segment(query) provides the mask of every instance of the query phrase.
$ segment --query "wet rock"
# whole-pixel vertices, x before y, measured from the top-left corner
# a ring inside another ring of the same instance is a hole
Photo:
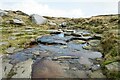
[[[88,78],[88,77],[85,71],[79,70],[76,71],[72,70],[67,70],[66,74],[67,73],[66,79],[67,78]]]
[[[39,15],[35,14],[31,15],[32,22],[38,24],[42,24],[46,22],[46,19],[43,17]]]
[[[89,72],[89,77],[92,78],[106,78],[105,74],[104,76],[101,70],[97,70],[99,71]]]
[[[39,51],[35,51],[31,53],[37,56],[41,55],[40,54],[40,52]]]
[[[49,36],[44,36],[40,38],[36,39],[38,40],[36,41],[44,44],[63,44],[63,45],[67,44],[66,41],[71,39],[71,37],[63,37],[62,35],[62,37],[59,35],[57,35],[53,36],[55,35],[51,36],[47,35]]]
[[[9,57],[11,61],[10,62],[11,64],[15,64],[25,61],[29,59],[32,59],[34,57],[33,54],[32,55],[29,51],[28,53],[26,52],[27,53],[23,52],[17,52]]]
[[[42,59],[38,61],[33,64],[32,73],[32,78],[59,78],[64,77],[64,73],[60,65],[50,60],[48,60],[44,58],[42,58]],[[51,75],[51,73],[52,73],[52,74]]]
[[[97,65],[93,65],[91,68],[93,71],[98,70],[101,68],[100,65],[101,64],[95,64]]]
[[[79,62],[79,63],[84,65],[85,66],[87,67],[85,68],[89,68],[94,64],[91,62],[90,61],[88,58],[84,57],[80,57]]]
[[[61,63],[59,62],[63,70],[69,70],[69,66],[67,62]]]
[[[104,66],[110,71],[120,71],[120,63],[118,62],[114,62],[112,63],[111,63],[107,65]]]
[[[85,71],[79,70],[80,71],[76,71],[76,76],[77,74],[78,78],[88,78],[88,77]]]
[[[4,51],[7,53],[14,53],[14,50],[17,48],[13,47],[10,47]]]
[[[16,74],[11,77],[13,78],[31,78],[32,66],[33,62],[30,58],[29,60],[16,64],[13,69]]]

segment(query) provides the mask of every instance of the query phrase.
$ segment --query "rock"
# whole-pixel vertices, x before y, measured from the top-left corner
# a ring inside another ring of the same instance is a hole
[[[42,58],[42,59],[37,61],[33,64],[32,73],[32,78],[63,78],[64,77],[64,73],[60,65],[57,63],[50,60],[45,59],[47,58]]]
[[[64,33],[60,33],[59,35],[58,33],[58,37],[64,37]]]
[[[90,68],[93,64],[94,63],[90,62],[88,58],[84,57],[80,57],[79,62],[79,63],[84,65],[85,66],[87,67],[85,68]]]
[[[10,43],[6,42],[0,42],[0,47],[2,45],[6,45]]]
[[[58,25],[63,28],[67,26],[67,23],[66,22],[62,22],[62,23]]]
[[[20,48],[13,50],[16,52],[21,51],[25,48]]]
[[[37,56],[41,55],[40,54],[40,52],[39,51],[35,51],[31,53]]]
[[[101,70],[97,70],[99,71],[89,72],[88,76],[89,74],[90,78],[106,78],[105,74],[104,76]]]
[[[7,78],[8,75],[13,67],[13,65],[9,63],[9,60],[5,59],[3,60],[2,61],[2,78]]]
[[[80,44],[85,44],[86,42],[87,41],[79,40],[74,40],[75,43]]]
[[[17,48],[13,47],[9,47],[9,48],[5,50],[5,52],[10,53],[14,53],[14,50]]]
[[[13,69],[16,74],[11,77],[13,78],[31,78],[32,67],[33,61],[34,60],[29,59],[29,60],[16,64]]]
[[[12,24],[16,24],[21,25],[25,25],[25,24],[22,20],[18,18],[15,18],[9,22]]]
[[[14,40],[18,38],[14,36],[11,36],[7,39],[12,40]]]
[[[14,36],[18,36],[23,35],[26,33],[22,32],[16,32],[11,34]]]
[[[7,12],[3,10],[0,9],[0,15],[1,17],[7,15]]]
[[[110,71],[116,71],[114,72],[120,71],[120,62],[115,62],[111,63],[107,65],[104,66]]]
[[[88,77],[85,71],[79,70],[73,71],[75,70],[68,70],[66,71],[67,75],[65,78],[71,78],[76,79],[79,78],[77,79],[82,78],[88,78]]]
[[[31,15],[32,22],[38,24],[39,25],[40,24],[44,24],[46,21],[47,20],[43,17],[39,15],[35,14]]]
[[[88,77],[85,71],[79,70],[77,71],[76,72],[77,78],[88,78]]]
[[[56,23],[50,22],[49,25],[54,26],[56,26]]]
[[[54,57],[53,60],[66,59],[79,59],[79,57],[73,56],[57,56],[59,57]]]
[[[17,10],[16,13],[16,14],[20,15],[29,16],[29,15],[21,11]]]
[[[101,34],[94,34],[93,36],[100,39],[104,36]]]
[[[93,65],[91,68],[93,71],[98,70],[101,68],[100,65],[101,64],[95,64],[97,65]]]
[[[39,43],[48,44],[60,44],[64,45],[67,44],[66,41],[72,38],[70,37],[62,37],[58,35],[54,35],[52,36],[46,35],[48,36],[44,36],[42,37],[37,39],[38,44]]]
[[[89,45],[85,45],[83,46],[82,47],[82,48],[88,50],[92,49],[93,48]]]
[[[87,43],[91,46],[96,47],[100,44],[100,40],[91,40]]]

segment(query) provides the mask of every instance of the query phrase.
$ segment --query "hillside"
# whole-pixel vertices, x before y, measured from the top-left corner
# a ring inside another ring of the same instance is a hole
[[[33,17],[33,15],[29,15],[21,11],[12,11],[0,10],[0,34],[1,32],[0,39],[1,39],[0,44],[0,53],[1,55],[8,54],[12,54],[28,48],[35,47],[33,46],[37,45],[36,40],[37,38],[50,33],[50,32],[46,30],[61,30],[59,29],[66,30],[87,30],[96,35],[96,34],[101,37],[100,44],[101,45],[96,46],[95,50],[102,52],[103,58],[100,62],[102,66],[104,73],[105,74],[106,74],[108,78],[118,78],[120,74],[117,74],[117,72],[106,70],[105,66],[114,62],[116,62],[120,61],[119,50],[120,37],[118,33],[119,32],[118,25],[119,23],[118,14],[108,15],[103,15],[95,16],[88,18],[68,18],[58,17],[40,16],[39,15],[40,19],[39,21],[38,16],[36,13]],[[64,22],[66,22],[66,23],[65,27],[61,27],[60,24]],[[37,21],[38,18],[38,23]],[[36,22],[35,20],[36,18]]]

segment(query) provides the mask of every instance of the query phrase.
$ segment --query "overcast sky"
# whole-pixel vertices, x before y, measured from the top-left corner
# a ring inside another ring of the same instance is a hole
[[[0,9],[5,10],[20,10],[28,14],[38,14],[43,16],[47,16],[62,17],[69,17],[73,18],[73,17],[77,18],[82,17],[89,17],[98,15],[113,14],[117,14],[118,12],[118,1],[120,0],[98,0],[100,1],[96,0],[0,0]]]

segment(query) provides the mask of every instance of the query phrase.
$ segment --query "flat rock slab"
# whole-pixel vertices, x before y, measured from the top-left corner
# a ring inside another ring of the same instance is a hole
[[[67,37],[63,37],[62,35],[55,35],[51,36],[47,35],[48,36],[44,36],[42,37],[37,39],[37,43],[38,42],[46,44],[63,44],[64,45],[68,43],[66,41],[70,40],[72,37],[68,36]]]

